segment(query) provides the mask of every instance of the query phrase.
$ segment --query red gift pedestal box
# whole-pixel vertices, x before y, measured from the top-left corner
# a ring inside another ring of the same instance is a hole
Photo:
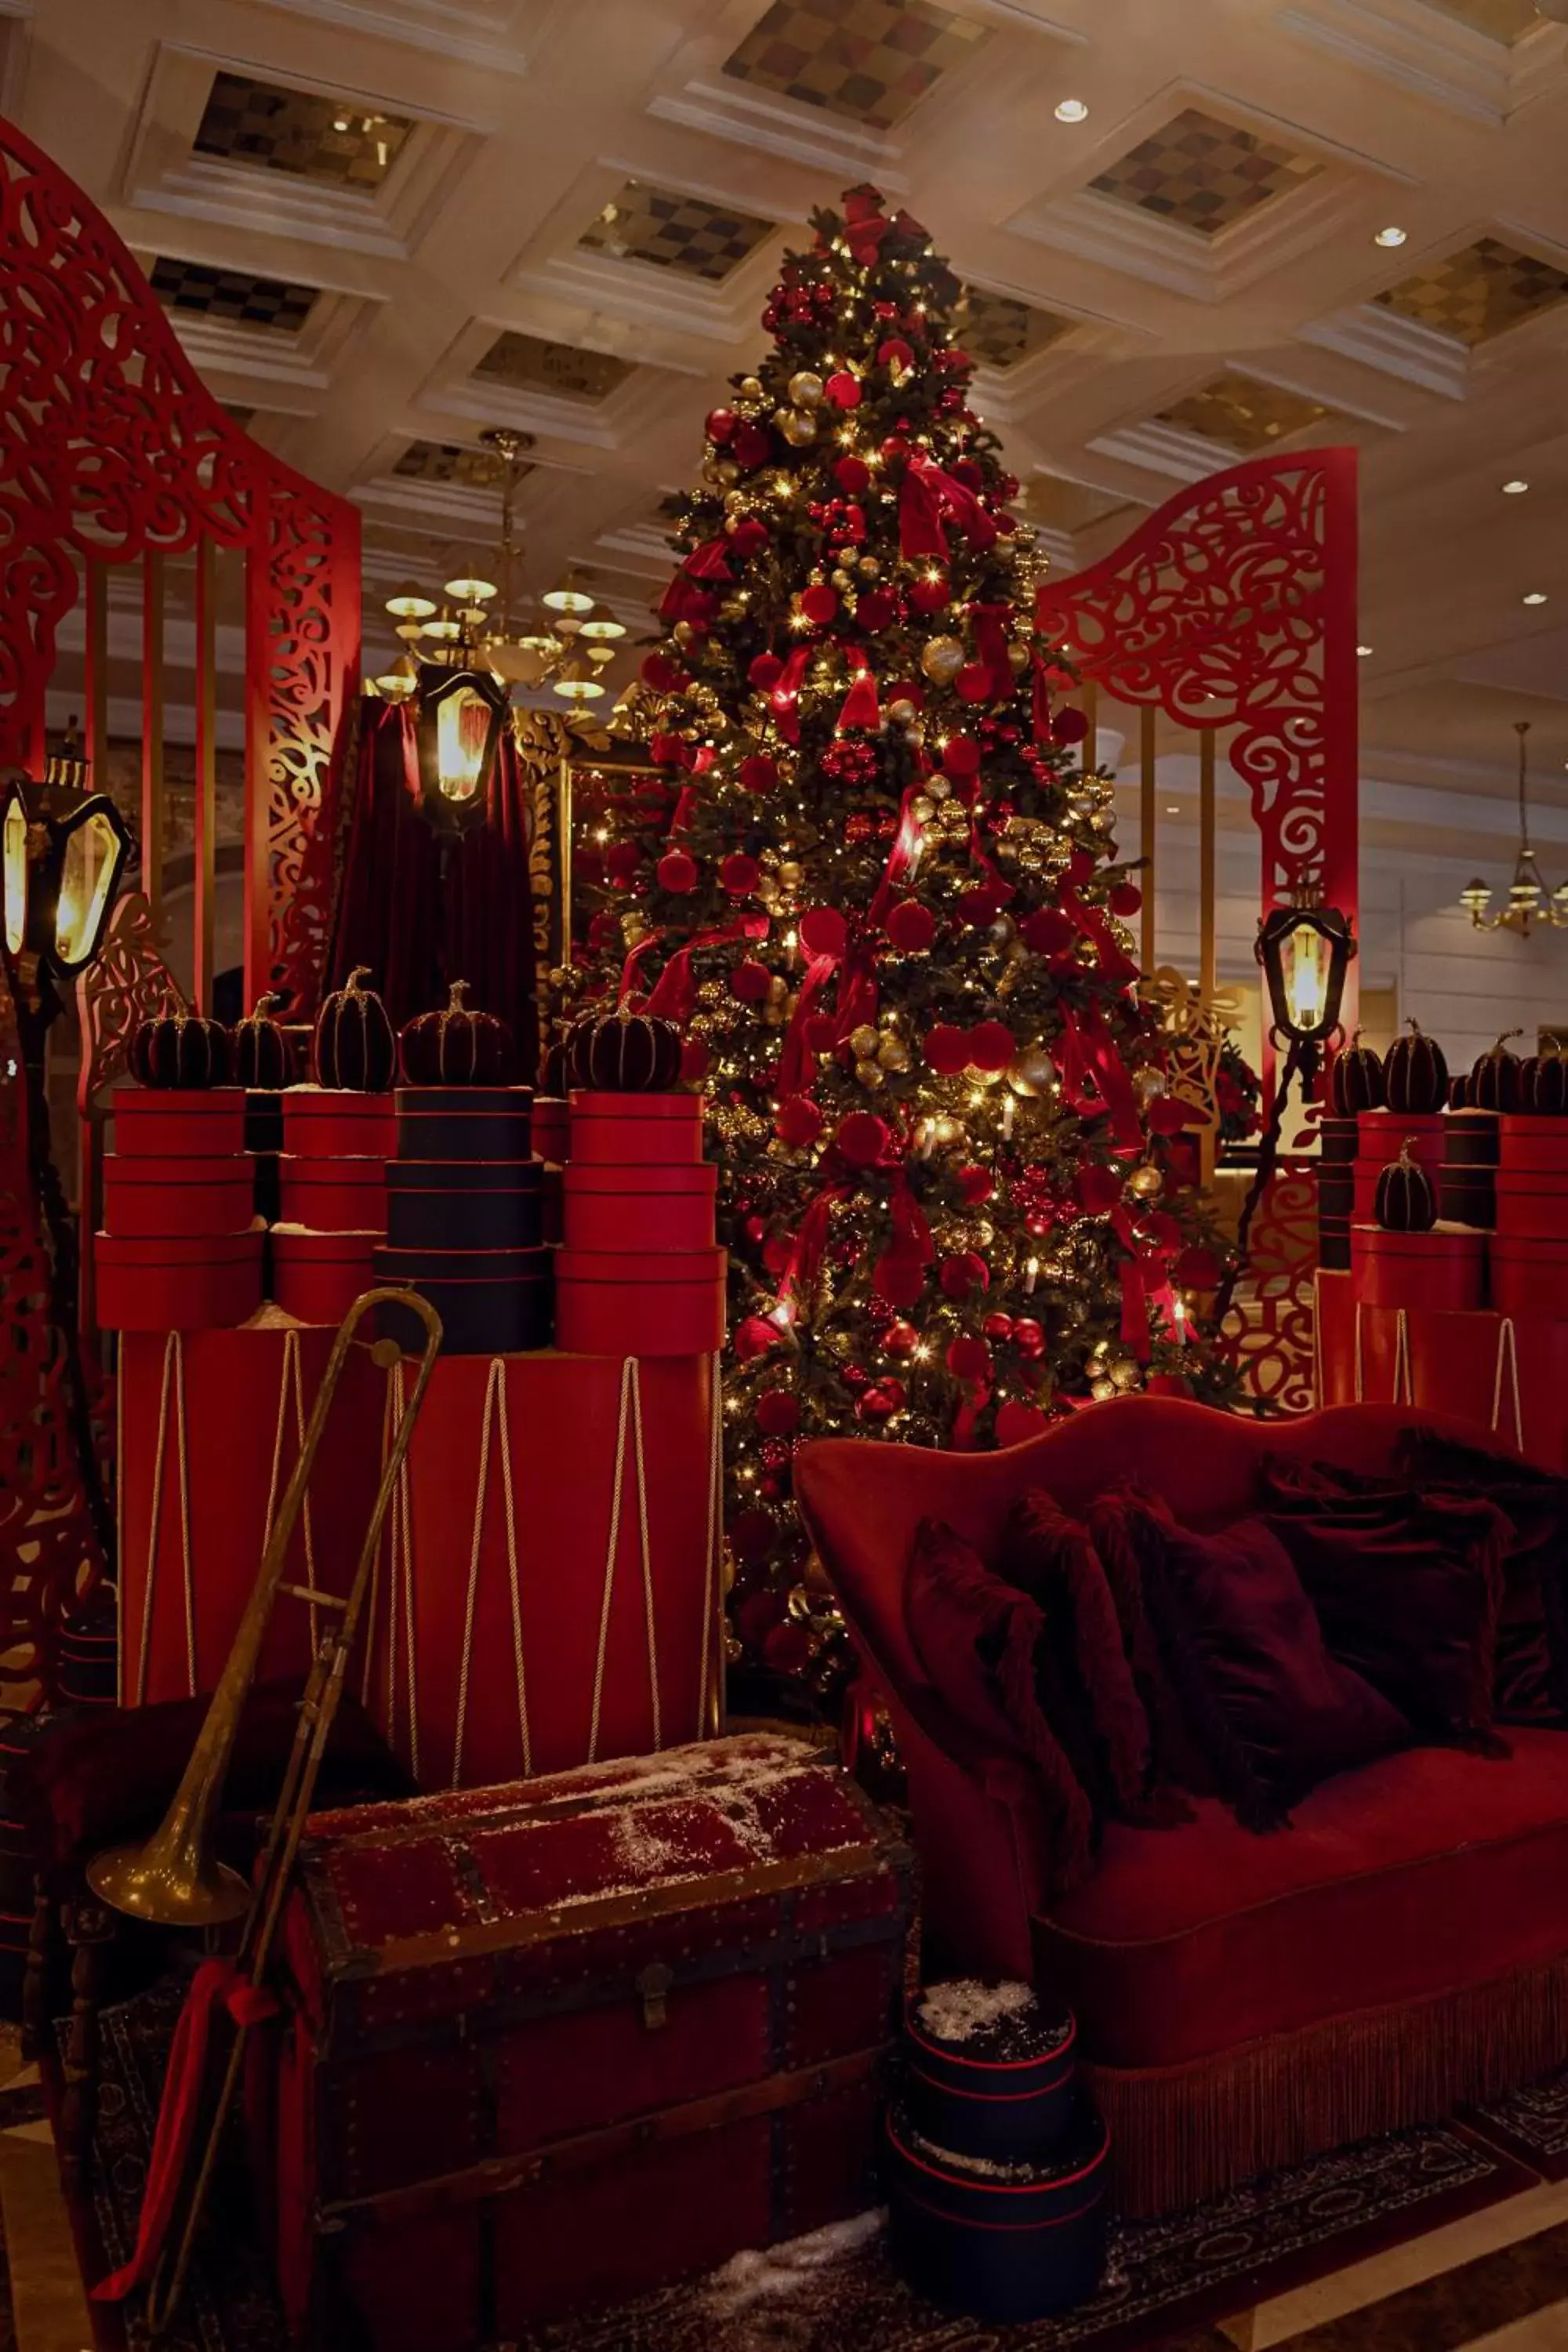
[[[1498,1236],[1553,1241],[1568,1238],[1568,1169],[1559,1171],[1507,1166],[1499,1168],[1495,1177],[1496,1230]]]
[[[703,1143],[703,1098],[691,1094],[613,1094],[574,1090],[570,1098],[571,1121],[570,1155],[572,1162],[626,1167],[701,1161]]]
[[[392,1514],[391,1616],[378,1602],[371,1706],[422,1787],[472,1786],[699,1738],[712,1727],[718,1699],[718,1387],[711,1356],[634,1362],[542,1352],[508,1357],[441,1357],[435,1367]]]
[[[244,1154],[198,1159],[137,1153],[107,1155],[103,1161],[105,1232],[111,1235],[135,1237],[229,1235],[248,1232],[253,1217],[254,1171],[252,1159]]]
[[[563,1170],[563,1237],[570,1250],[591,1252],[692,1252],[713,1248],[717,1168],[710,1162],[623,1167],[574,1164]]]
[[[157,1155],[174,1160],[236,1156],[245,1151],[245,1090],[233,1087],[185,1092],[125,1087],[115,1089],[110,1098],[117,1153],[124,1155]]]
[[[1506,1114],[1500,1120],[1499,1166],[1503,1170],[1521,1173],[1527,1171],[1568,1179],[1568,1118]]]
[[[1413,1157],[1426,1173],[1436,1194],[1445,1151],[1445,1114],[1412,1115],[1381,1110],[1357,1114],[1357,1155],[1354,1164],[1353,1215],[1360,1221],[1374,1216],[1376,1186],[1384,1167],[1396,1160],[1406,1139],[1413,1141]]]
[[[101,1328],[124,1331],[192,1331],[236,1327],[247,1321],[261,1305],[264,1232],[259,1224],[246,1232],[144,1236],[99,1232],[94,1239],[95,1316]]]
[[[1435,1311],[1461,1311],[1480,1308],[1485,1296],[1486,1234],[1468,1228],[1412,1233],[1386,1232],[1373,1225],[1356,1224],[1352,1227],[1352,1273],[1357,1296],[1367,1305],[1428,1308]]]
[[[360,1295],[375,1285],[374,1251],[381,1238],[377,1231],[320,1231],[282,1223],[272,1228],[270,1238],[272,1298],[281,1310],[300,1324],[337,1326]]]
[[[386,1224],[385,1160],[375,1157],[322,1159],[289,1151],[279,1157],[281,1223],[321,1233],[384,1233]]]
[[[236,1330],[128,1332],[121,1345],[117,1400],[121,1701],[141,1705],[214,1687],[256,1578],[268,1532],[290,1475],[333,1335],[278,1323]],[[342,1591],[368,1522],[380,1468],[386,1376],[372,1365],[367,1345],[351,1349],[290,1559],[289,1580],[308,1583],[315,1562],[322,1590]],[[310,1617],[305,1605],[281,1600],[274,1612],[262,1664],[266,1675],[303,1672],[310,1660]]]
[[[562,1097],[535,1096],[532,1107],[532,1149],[545,1162],[560,1167],[567,1160],[570,1145],[570,1112],[567,1101]]]
[[[1490,1243],[1490,1302],[1500,1314],[1521,1319],[1536,1317],[1568,1316],[1568,1238],[1559,1226],[1559,1239],[1493,1234]]]
[[[319,1160],[392,1158],[396,1150],[396,1119],[393,1094],[363,1093],[304,1086],[288,1088],[282,1095],[285,1144],[288,1152]]]
[[[711,1352],[722,1347],[725,1334],[727,1252],[719,1248],[662,1253],[589,1252],[563,1246],[556,1252],[555,1328],[558,1344],[564,1349],[585,1354],[652,1358]]]

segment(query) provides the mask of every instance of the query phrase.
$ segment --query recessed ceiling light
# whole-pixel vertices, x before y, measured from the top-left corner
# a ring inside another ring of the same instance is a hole
[[[1510,495],[1517,495],[1525,493],[1530,486],[1527,480],[1516,478],[1504,482],[1500,487],[1503,494]]]
[[[1389,224],[1375,233],[1374,243],[1383,247],[1388,248],[1401,247],[1406,240],[1407,233],[1403,227]]]
[[[1066,98],[1058,103],[1054,110],[1056,119],[1064,123],[1074,124],[1081,122],[1087,119],[1089,110],[1086,102],[1077,98]]]
[[[1548,600],[1547,593],[1543,592],[1529,592],[1522,596],[1522,603],[1528,606],[1537,606],[1544,604]]]
[[[1358,656],[1364,658],[1373,656],[1374,649],[1370,644],[1358,644],[1355,649]]]
[[[1173,814],[1180,813],[1180,805],[1177,803],[1171,803],[1166,805],[1166,813]]]

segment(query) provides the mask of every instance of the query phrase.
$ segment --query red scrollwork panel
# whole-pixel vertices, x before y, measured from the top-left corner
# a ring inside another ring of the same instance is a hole
[[[1245,1393],[1253,1403],[1273,1411],[1294,1413],[1312,1411],[1315,1401],[1314,1345],[1314,1278],[1318,1259],[1316,1163],[1310,1160],[1281,1160],[1265,1191],[1253,1221],[1246,1269],[1220,1336],[1221,1347],[1240,1370]]]

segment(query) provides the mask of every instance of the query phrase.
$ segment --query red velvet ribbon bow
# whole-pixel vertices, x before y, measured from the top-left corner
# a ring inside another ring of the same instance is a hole
[[[712,594],[681,570],[678,570],[672,577],[660,604],[659,617],[671,624],[682,620],[707,619],[712,611]]]
[[[885,922],[894,893],[916,864],[924,837],[924,826],[912,814],[913,800],[925,792],[923,763],[921,776],[906,789],[901,801],[899,826],[889,855],[882,879],[867,913],[867,929],[876,930]]]
[[[972,491],[947,474],[922,452],[915,451],[906,466],[900,500],[900,554],[907,562],[928,558],[946,562],[949,553],[944,526],[948,521],[960,528],[970,543],[982,552],[990,548],[996,537],[996,524]]]
[[[730,551],[724,539],[715,538],[700,544],[686,556],[681,568],[692,579],[710,582],[730,582],[732,577],[729,561]]]
[[[814,910],[801,919],[800,936],[806,961],[791,1020],[783,1043],[776,1081],[778,1098],[782,1102],[805,1090],[815,1075],[814,1058],[806,1045],[806,1028],[820,992],[844,959],[848,944],[847,925],[830,909]]]
[[[879,1256],[872,1276],[872,1290],[894,1304],[910,1304],[923,1286],[925,1271],[935,1255],[931,1226],[910,1188],[905,1169],[901,1165],[894,1180],[890,1199],[893,1238]]]
[[[232,1958],[211,1958],[202,1962],[192,1981],[174,2037],[148,2168],[134,2249],[128,2262],[92,2289],[93,2301],[119,2303],[153,2278],[180,2203],[193,2145],[205,2103],[204,2095],[216,2017],[225,2008],[237,2026],[250,2028],[277,2014],[277,1999],[240,1973]]]
[[[787,742],[796,746],[800,740],[799,693],[813,647],[803,642],[791,651],[769,695],[769,706],[775,723]]]
[[[1015,682],[1007,654],[1006,620],[1012,617],[1012,607],[1005,603],[992,604],[971,604],[969,613],[979,663],[989,672],[990,698],[993,701],[1010,701],[1015,692]]]
[[[1099,970],[1107,985],[1114,989],[1128,986],[1139,977],[1139,968],[1124,952],[1112,931],[1107,912],[1084,900],[1065,878],[1058,884],[1057,898],[1058,906],[1071,919],[1081,933],[1094,942],[1099,953]]]
[[[795,1234],[777,1295],[778,1305],[792,1306],[814,1284],[825,1253],[833,1207],[850,1194],[851,1187],[844,1183],[825,1186],[814,1198]]]
[[[698,934],[670,957],[640,1010],[650,1016],[669,1019],[682,1024],[689,1021],[697,1004],[697,985],[691,969],[693,954],[708,948],[742,940],[755,941],[767,938],[770,919],[763,912],[738,916],[728,924]],[[628,969],[645,943],[641,943],[627,961]]]
[[[1064,1007],[1057,1057],[1062,1091],[1070,1108],[1083,1118],[1107,1112],[1119,1156],[1132,1156],[1142,1149],[1142,1132],[1131,1080],[1104,1024],[1098,1005],[1081,1014]]]
[[[837,732],[857,730],[875,734],[880,724],[880,715],[874,674],[867,664],[861,667],[847,695],[837,722]]]

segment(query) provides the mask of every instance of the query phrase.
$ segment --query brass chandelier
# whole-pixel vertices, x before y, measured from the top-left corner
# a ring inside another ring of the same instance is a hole
[[[1492,896],[1490,887],[1479,877],[1472,878],[1459,895],[1475,928],[1488,929],[1506,928],[1528,938],[1533,926],[1568,927],[1568,881],[1549,891],[1542,876],[1530,838],[1527,801],[1527,742],[1531,721],[1517,721],[1514,728],[1518,741],[1519,849],[1506,903],[1495,915],[1489,912]]]

